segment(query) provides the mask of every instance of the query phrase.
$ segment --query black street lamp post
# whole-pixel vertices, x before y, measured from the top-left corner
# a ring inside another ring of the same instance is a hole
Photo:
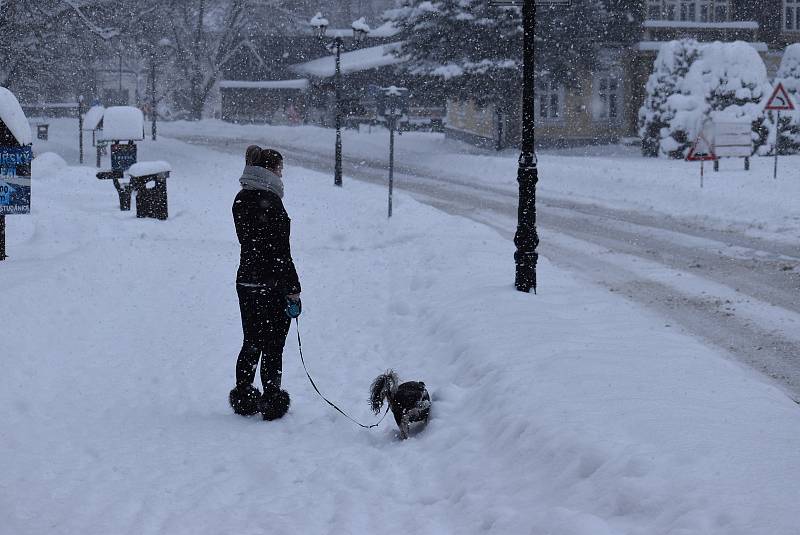
[[[336,128],[334,182],[335,186],[342,186],[342,154],[341,121],[341,53],[344,43],[341,36],[337,35],[329,42],[325,44],[324,39],[328,26],[328,20],[323,17],[321,13],[317,13],[310,21],[310,25],[316,30],[318,39],[322,42],[326,49],[335,52],[335,74],[334,78],[335,106],[335,130]],[[363,17],[352,24],[355,42],[360,43],[370,30]]]
[[[517,176],[519,187],[518,224],[514,239],[516,250],[514,255],[516,267],[515,284],[516,289],[523,292],[537,291],[536,270],[538,259],[537,249],[539,241],[536,225],[536,185],[538,181],[538,170],[535,149],[535,105],[534,100],[535,78],[535,13],[536,5],[558,6],[568,6],[571,0],[490,0],[490,6],[521,6],[523,21],[523,89],[521,150]]]
[[[536,185],[538,181],[538,171],[534,137],[534,119],[535,109],[534,100],[535,66],[534,59],[535,45],[534,40],[535,18],[535,0],[526,0],[522,6],[524,39],[523,52],[523,94],[522,117],[522,139],[517,178],[519,186],[518,223],[514,239],[516,250],[514,257],[516,266],[515,287],[522,292],[536,291],[536,270],[538,259],[537,247],[540,242],[536,228]]]

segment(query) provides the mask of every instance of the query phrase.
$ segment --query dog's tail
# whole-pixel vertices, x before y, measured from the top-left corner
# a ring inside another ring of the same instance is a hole
[[[375,414],[379,413],[383,404],[384,397],[388,400],[392,397],[397,390],[399,381],[396,373],[391,369],[374,379],[370,388],[370,404],[372,409]]]

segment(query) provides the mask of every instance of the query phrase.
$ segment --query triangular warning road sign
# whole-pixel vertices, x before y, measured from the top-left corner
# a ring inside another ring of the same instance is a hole
[[[695,142],[686,158],[687,161],[712,161],[717,159],[715,154],[713,145],[707,140],[703,134],[700,134]]]
[[[765,107],[765,110],[778,111],[791,111],[796,109],[790,96],[784,87],[782,83],[778,83],[773,92]]]

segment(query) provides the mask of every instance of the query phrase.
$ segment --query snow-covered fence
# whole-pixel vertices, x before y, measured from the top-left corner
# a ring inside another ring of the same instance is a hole
[[[714,162],[714,170],[719,172],[719,158],[744,158],[744,169],[749,171],[750,165],[750,157],[753,153],[752,126],[751,122],[737,121],[714,121],[712,130],[713,134],[713,142],[714,153],[717,158]]]

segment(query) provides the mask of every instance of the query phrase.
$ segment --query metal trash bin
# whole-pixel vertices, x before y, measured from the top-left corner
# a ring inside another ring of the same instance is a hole
[[[136,218],[153,218],[165,221],[168,217],[167,179],[171,171],[170,165],[165,162],[139,162],[131,167],[127,172],[131,177],[131,184],[136,196]]]
[[[123,182],[123,172],[120,170],[113,170],[111,171],[101,171],[96,174],[97,179],[102,180],[113,180],[114,186],[118,193],[120,210],[123,211],[129,211],[131,207],[132,184],[129,182]]]
[[[48,140],[48,134],[49,124],[43,123],[37,125],[37,138],[40,140]]]

